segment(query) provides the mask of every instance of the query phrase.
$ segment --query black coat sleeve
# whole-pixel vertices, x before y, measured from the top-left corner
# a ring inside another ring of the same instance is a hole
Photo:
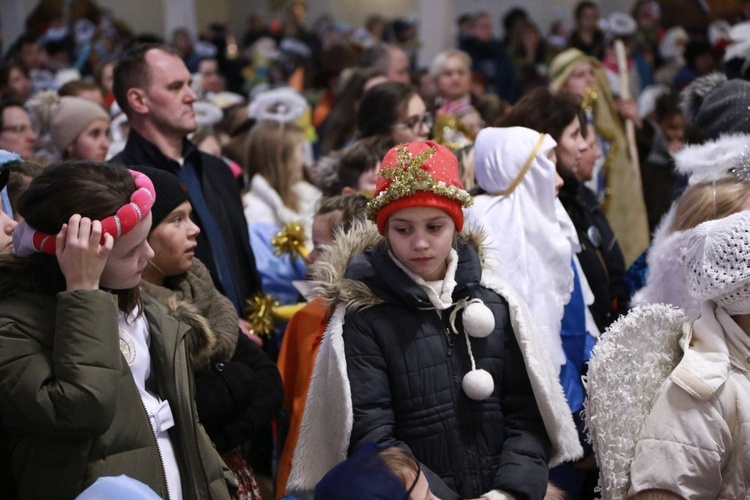
[[[283,404],[283,388],[281,378],[276,366],[261,349],[243,334],[239,334],[237,346],[232,359],[226,363],[214,363],[209,371],[195,375],[196,389],[196,401],[199,417],[207,432],[219,451],[226,451],[254,437],[256,431],[268,423]]]
[[[501,456],[500,464],[496,475],[494,487],[509,493],[520,499],[542,499],[545,494],[548,476],[548,461],[551,451],[551,444],[535,399],[526,369],[523,356],[509,321],[505,328],[505,343],[502,403],[506,434],[506,438]]]

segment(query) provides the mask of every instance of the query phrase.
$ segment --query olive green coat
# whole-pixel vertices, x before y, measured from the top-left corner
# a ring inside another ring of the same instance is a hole
[[[167,492],[159,451],[139,393],[129,368],[120,352],[116,297],[108,292],[79,290],[50,296],[22,293],[0,301],[0,409],[4,429],[10,436],[12,466],[20,498],[73,498],[100,477],[124,474],[143,482],[165,499]],[[150,327],[152,374],[156,379],[160,398],[169,400],[176,423],[170,432],[181,473],[184,499],[229,498],[225,477],[226,468],[198,421],[193,398],[193,382],[184,341],[189,328],[172,317],[160,306],[146,301],[145,312]]]

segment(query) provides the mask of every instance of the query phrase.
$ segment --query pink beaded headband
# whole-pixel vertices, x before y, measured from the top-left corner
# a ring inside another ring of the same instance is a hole
[[[115,239],[128,233],[140,222],[147,217],[156,199],[156,195],[152,181],[144,174],[137,171],[129,170],[135,181],[136,189],[130,197],[130,202],[119,209],[115,215],[107,217],[101,221],[102,227],[102,243],[105,234],[109,234]],[[56,235],[45,234],[30,227],[23,221],[14,229],[13,234],[14,253],[21,257],[27,257],[36,253],[55,254],[56,246]]]

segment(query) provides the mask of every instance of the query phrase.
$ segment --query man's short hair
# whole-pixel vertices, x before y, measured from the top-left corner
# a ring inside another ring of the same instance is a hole
[[[387,71],[390,61],[391,54],[390,53],[391,46],[386,43],[380,43],[365,50],[359,57],[359,66],[365,68],[376,68],[383,71]]]
[[[145,60],[146,53],[152,50],[159,50],[180,57],[178,53],[172,48],[166,45],[154,43],[145,43],[133,46],[119,59],[113,71],[113,93],[116,100],[121,109],[127,116],[131,115],[132,110],[129,105],[127,97],[128,91],[132,88],[136,88],[145,89],[150,85],[151,75],[148,65]]]
[[[457,49],[449,49],[438,54],[432,61],[429,67],[429,75],[434,78],[439,76],[445,64],[450,57],[456,57],[462,60],[470,72],[472,65],[471,57],[464,51]]]

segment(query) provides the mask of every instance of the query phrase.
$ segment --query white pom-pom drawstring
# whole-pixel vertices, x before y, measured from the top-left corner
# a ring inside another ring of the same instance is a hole
[[[495,320],[494,315],[490,309],[478,298],[467,300],[465,298],[458,301],[455,306],[449,317],[450,325],[454,333],[459,333],[455,323],[459,311],[463,310],[462,316],[464,332],[473,337],[479,338],[483,338],[491,334],[495,326]]]
[[[464,332],[467,348],[472,367],[471,371],[465,375],[462,381],[462,388],[469,398],[478,401],[484,400],[491,396],[494,391],[494,382],[490,373],[483,369],[476,369],[476,365],[472,350],[470,339],[468,333]]]

